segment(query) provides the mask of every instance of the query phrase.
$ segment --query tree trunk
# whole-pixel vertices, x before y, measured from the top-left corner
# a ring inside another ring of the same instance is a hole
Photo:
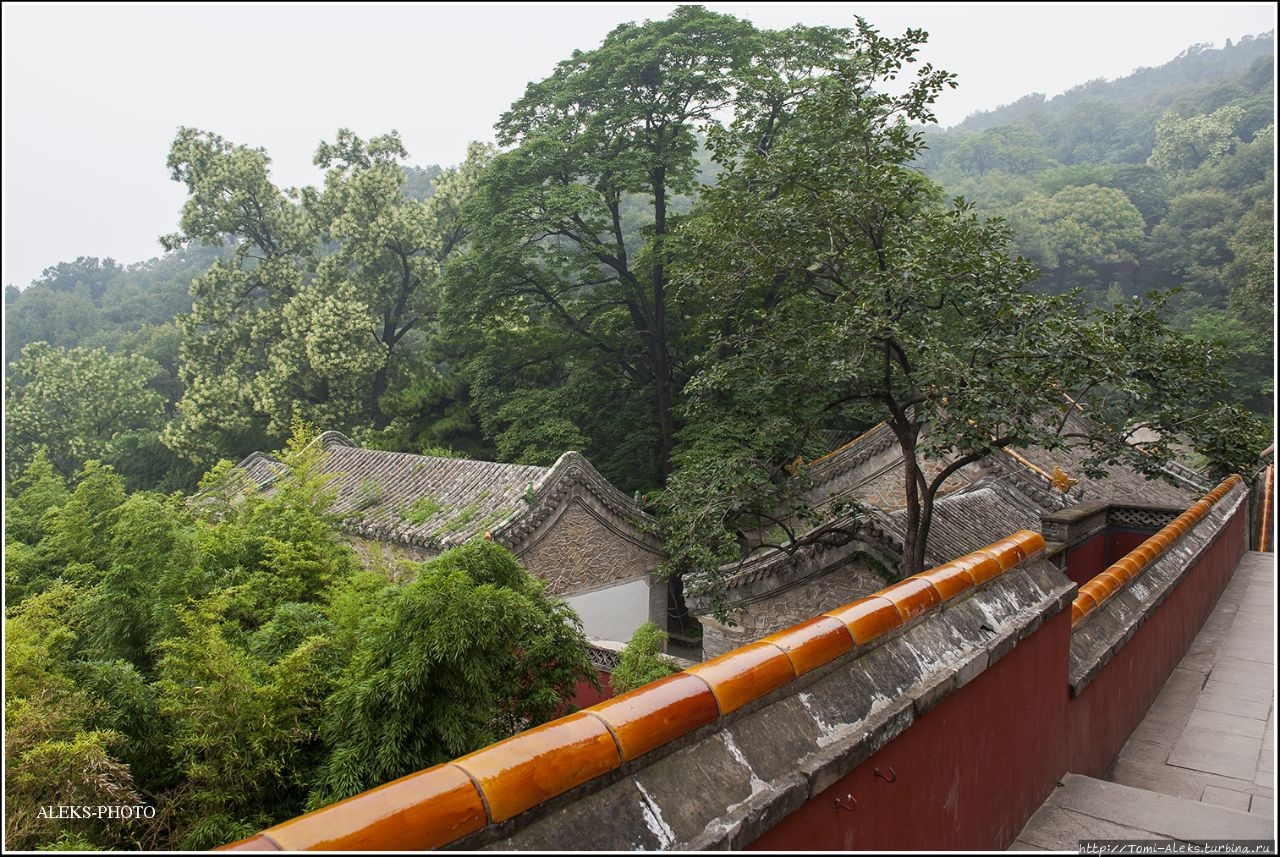
[[[666,221],[665,167],[658,167],[651,172],[651,183],[654,194],[654,206],[653,327],[650,346],[656,386],[656,402],[660,432],[658,458],[659,477],[664,485],[671,472],[671,453],[674,447],[673,382],[668,351],[665,305],[665,266],[664,262]]]
[[[895,428],[903,455],[906,505],[906,516],[902,560],[900,570],[903,578],[923,571],[926,541],[932,504],[927,496],[922,496],[920,489],[920,471],[916,447],[918,426]]]
[[[369,408],[373,424],[378,429],[385,428],[388,422],[380,407],[380,399],[386,391],[388,383],[388,375],[387,366],[384,362],[375,372],[371,383]]]

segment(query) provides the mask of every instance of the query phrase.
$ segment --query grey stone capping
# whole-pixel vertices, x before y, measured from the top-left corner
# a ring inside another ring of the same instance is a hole
[[[741,849],[826,789],[912,725],[916,718],[977,677],[1024,638],[1068,605],[1074,586],[1038,554],[1013,569],[933,609],[905,627],[846,654],[730,714],[502,824],[490,826],[451,844],[450,849],[700,850]]]
[[[1124,529],[1147,530],[1153,533],[1161,529],[1185,510],[1165,505],[1154,505],[1131,503],[1120,503],[1104,500],[1087,502],[1041,514],[1041,531],[1047,541],[1061,542],[1065,548],[1075,547],[1107,529]]]
[[[588,637],[588,652],[593,665],[602,670],[610,672],[617,668],[620,661],[620,656],[627,643],[617,641]],[[663,653],[659,656],[681,670],[696,665],[693,661]]]
[[[1041,531],[1046,540],[1063,541],[1067,546],[1072,547],[1105,530],[1108,522],[1109,504],[1104,501],[1093,501],[1041,514]]]
[[[621,642],[588,637],[588,653],[593,665],[598,669],[612,672],[618,666],[622,650],[626,645]]]
[[[1148,530],[1154,533],[1165,527],[1186,509],[1162,505],[1152,505],[1129,503],[1113,503],[1108,510],[1108,526],[1114,529],[1127,529]]]
[[[1071,696],[1078,696],[1097,676],[1101,670],[1153,614],[1217,539],[1226,524],[1247,499],[1247,486],[1238,482],[1194,525],[1177,541],[1095,609],[1086,614],[1072,629],[1069,680]]]
[[[734,565],[722,567],[721,572],[730,572],[725,584],[733,593],[733,603],[747,603],[770,596],[785,588],[801,584],[810,578],[844,565],[851,557],[861,554],[871,558],[874,563],[888,570],[897,566],[902,546],[901,541],[876,521],[858,520],[851,514],[815,528],[803,536],[804,542],[792,552],[774,548],[759,552]],[[710,598],[690,593],[685,600],[693,613],[706,613],[710,608]]]

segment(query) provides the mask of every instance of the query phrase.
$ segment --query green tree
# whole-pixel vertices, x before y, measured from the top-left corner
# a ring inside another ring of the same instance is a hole
[[[635,469],[648,472],[637,482],[654,484],[667,476],[676,427],[672,408],[680,380],[670,290],[668,238],[677,196],[693,193],[697,181],[696,131],[733,104],[734,75],[746,68],[751,27],[742,21],[695,7],[679,7],[669,19],[617,26],[596,50],[576,53],[544,81],[533,83],[498,123],[499,143],[515,148],[495,158],[478,188],[472,213],[472,250],[455,270],[451,297],[460,318],[474,325],[502,327],[503,335],[484,345],[509,350],[531,324],[539,328],[524,363],[544,376],[533,383],[542,388],[563,379],[565,354],[589,364],[601,383],[618,391],[617,399],[645,398],[656,445]],[[545,353],[542,327],[558,334],[550,355]],[[578,425],[578,429],[597,435],[596,426]]]
[[[1275,253],[1274,211],[1271,202],[1264,200],[1256,204],[1242,216],[1236,232],[1228,242],[1233,258],[1227,276],[1235,285],[1230,296],[1230,308],[1248,328],[1260,345],[1259,351],[1264,354],[1271,352],[1275,333],[1275,301],[1270,299],[1275,293],[1274,259]]]
[[[182,127],[171,146],[168,162],[172,178],[186,185],[189,197],[182,210],[179,233],[161,237],[166,249],[176,249],[190,242],[234,246],[230,259],[216,261],[208,271],[191,283],[192,310],[178,321],[184,334],[179,366],[184,389],[175,420],[166,428],[165,442],[186,458],[208,464],[220,453],[238,454],[266,446],[269,435],[283,436],[290,414],[289,403],[326,397],[322,384],[295,365],[284,379],[272,369],[271,356],[282,339],[285,306],[301,290],[315,240],[299,204],[270,181],[268,155],[262,150],[236,145],[217,135]]]
[[[179,319],[183,335],[180,363],[185,392],[165,436],[166,443],[189,459],[207,464],[219,455],[239,456],[285,437],[293,417],[348,431],[365,424],[381,430],[390,422],[381,401],[396,384],[408,384],[428,363],[422,353],[433,336],[439,300],[437,282],[442,265],[465,238],[458,210],[488,153],[474,146],[465,165],[438,175],[433,192],[423,202],[405,194],[404,148],[395,132],[365,141],[344,129],[317,149],[316,164],[327,169],[324,188],[282,191],[271,182],[267,154],[194,129],[181,129],[168,158],[174,179],[186,183],[190,196],[183,210],[180,233],[164,239],[171,248],[193,241],[233,246],[229,260],[217,262],[192,285],[193,310]]]
[[[225,598],[213,597],[183,614],[184,634],[162,643],[159,667],[159,711],[172,725],[171,749],[183,784],[174,806],[174,843],[184,848],[207,849],[233,841],[301,811],[306,785],[316,758],[311,750],[321,703],[331,685],[326,670],[327,641],[321,636],[311,637],[274,664],[266,664],[234,642],[224,618]]]
[[[705,192],[706,209],[689,228],[690,257],[699,261],[686,274],[719,310],[706,320],[719,333],[701,359],[702,371],[687,387],[689,425],[711,433],[733,425],[747,432],[740,461],[754,455],[770,482],[790,478],[781,464],[803,453],[818,429],[844,430],[879,419],[894,433],[904,461],[905,533],[901,573],[921,571],[937,492],[951,475],[1004,446],[1062,445],[1059,422],[1067,406],[1063,393],[1088,402],[1101,430],[1087,438],[1102,461],[1126,454],[1124,421],[1140,413],[1159,426],[1188,428],[1183,404],[1213,387],[1203,363],[1207,351],[1173,334],[1142,301],[1091,318],[1071,296],[1039,296],[1024,289],[1035,273],[1027,261],[1006,255],[1008,231],[999,221],[983,221],[963,202],[946,209],[938,191],[910,167],[923,140],[910,124],[931,121],[930,105],[951,77],[925,66],[908,79],[901,95],[879,93],[873,83],[911,63],[923,33],[888,40],[860,21],[858,59],[822,81],[764,158],[727,138],[717,142],[716,158],[726,167],[717,186]],[[703,513],[707,501],[694,486],[673,479],[669,530]],[[705,555],[673,555],[667,567],[713,589],[718,572]],[[745,532],[729,514],[718,558],[741,558]],[[737,493],[723,501],[750,510],[755,498]],[[778,437],[792,446],[785,458],[777,454]],[[1083,188],[1085,195],[1110,199],[1100,188]]]
[[[136,805],[142,802],[127,765],[119,758],[124,736],[114,730],[93,728],[96,705],[71,677],[80,631],[76,617],[82,591],[68,583],[59,583],[8,611],[5,623],[5,837],[8,848],[27,850],[73,841],[81,847],[120,847],[130,845],[129,824],[53,818],[41,808],[59,805]]]
[[[370,600],[371,608],[359,622],[356,649],[334,695],[328,700],[321,735],[331,749],[312,787],[311,806],[322,805],[462,754],[559,715],[578,680],[595,678],[577,617],[565,603],[542,595],[543,585],[527,574],[510,552],[491,542],[477,541],[449,551],[423,565],[416,580],[402,587],[387,587]]]
[[[1239,202],[1229,193],[1220,189],[1183,192],[1171,199],[1166,215],[1152,231],[1146,249],[1151,270],[1143,276],[1150,284],[1165,287],[1181,286],[1188,292],[1182,300],[1197,306],[1224,307],[1229,287],[1223,278],[1232,257],[1230,244],[1242,212]]]
[[[1155,146],[1148,163],[1164,173],[1175,175],[1193,170],[1204,164],[1213,164],[1223,159],[1241,142],[1236,130],[1245,114],[1243,108],[1235,105],[1228,105],[1210,113],[1183,117],[1174,112],[1165,113],[1157,125]]]
[[[1090,184],[1083,187],[1067,187],[1047,198],[1035,192],[1022,202],[1012,217],[1019,228],[1019,247],[1029,258],[1053,272],[1053,288],[1059,293],[1076,284],[1091,285],[1094,292],[1111,279],[1108,269],[1115,264],[1136,262],[1138,248],[1144,236],[1144,219],[1122,190]]]
[[[65,481],[55,472],[44,447],[38,447],[25,471],[19,479],[6,482],[7,493],[4,509],[6,538],[21,541],[31,545],[37,544],[44,534],[43,519],[48,511],[63,504],[68,496]]]
[[[1135,125],[1132,109],[1104,98],[1086,97],[1067,108],[1043,129],[1047,155],[1065,165],[1141,162],[1150,150],[1150,142]]]
[[[66,350],[40,342],[26,345],[19,360],[11,367],[13,373],[6,391],[6,449],[10,478],[33,460],[37,446],[45,446],[50,463],[65,477],[69,477],[88,459],[108,459],[117,454],[128,437],[159,429],[163,413],[163,398],[150,387],[149,381],[163,370],[155,362],[140,356],[110,354],[103,349],[92,350],[76,347]]]
[[[442,556],[407,587],[391,584],[385,571],[359,571],[354,553],[326,514],[333,501],[314,431],[297,422],[271,485],[262,491],[227,461],[212,470],[193,499],[142,492],[126,495],[120,476],[91,460],[70,493],[40,453],[7,500],[6,712],[6,841],[23,847],[211,848],[301,813],[311,796],[347,788],[355,775],[369,786],[427,764],[413,752],[455,755],[561,713],[578,680],[595,680],[577,618],[563,602],[548,599],[510,553],[488,542]],[[52,804],[139,804],[155,806],[155,821],[134,825],[49,819],[39,808]],[[375,712],[368,723],[353,731],[352,711]],[[405,687],[426,687],[423,697],[402,694]]]
[[[138,492],[124,499],[113,512],[110,525],[104,572],[98,584],[86,596],[85,606],[88,642],[96,660],[128,662],[150,676],[152,664],[151,646],[159,637],[158,619],[159,583],[179,568],[196,564],[191,516],[179,495],[168,496]]]
[[[110,533],[125,497],[124,481],[109,467],[92,460],[87,462],[66,502],[48,511],[41,523],[45,531],[38,548],[50,565],[61,569],[61,577],[83,583],[96,583],[109,564]]]
[[[650,621],[639,626],[621,653],[618,666],[610,674],[609,683],[615,694],[623,694],[669,675],[679,672],[679,668],[661,654],[667,640],[667,634]]]
[[[87,295],[80,292],[65,293],[33,286],[20,293],[10,306],[5,309],[5,341],[6,375],[11,371],[10,366],[18,360],[23,348],[35,342],[45,342],[57,347],[68,348],[82,343],[101,329],[102,324],[99,312]]]
[[[445,261],[458,250],[467,236],[461,220],[461,206],[491,154],[486,148],[474,143],[462,167],[437,172],[431,193],[422,202],[405,194],[406,173],[397,161],[408,156],[395,132],[365,142],[343,128],[333,144],[321,143],[314,162],[327,170],[323,193],[303,192],[311,216],[338,248],[319,263],[315,285],[290,307],[291,331],[301,335],[302,360],[329,382],[331,396],[339,386],[350,400],[363,401],[363,411],[378,429],[388,425],[381,403],[398,369],[402,377],[412,375],[421,367],[402,358],[402,343],[411,332],[434,333],[440,299],[438,280]]]
[[[1002,126],[961,138],[952,148],[944,163],[957,167],[966,174],[980,177],[995,169],[1011,175],[1027,175],[1046,168],[1052,163],[1044,153],[1043,146],[1038,134],[1030,129],[1013,126]]]

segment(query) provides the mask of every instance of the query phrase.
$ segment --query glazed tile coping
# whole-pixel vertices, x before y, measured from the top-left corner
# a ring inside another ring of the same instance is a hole
[[[1274,469],[1274,464],[1268,464],[1259,527],[1258,548],[1259,552],[1268,552],[1268,542],[1270,531],[1270,521],[1272,512]]]
[[[1173,521],[1127,554],[1081,586],[1072,604],[1072,627],[1076,627],[1111,597],[1122,590],[1126,585],[1185,535],[1187,531],[1205,516],[1235,486],[1242,483],[1242,478],[1236,473],[1227,478]]]
[[[649,685],[526,731],[462,757],[410,775],[282,823],[219,850],[362,850],[435,849],[519,814],[716,721],[777,690],[793,680],[848,653],[868,646],[1017,566],[1046,548],[1042,535],[1024,529],[981,549],[906,579],[865,597]]]

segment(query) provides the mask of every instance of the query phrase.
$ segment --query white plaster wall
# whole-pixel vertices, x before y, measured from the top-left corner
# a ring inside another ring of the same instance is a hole
[[[627,643],[638,627],[650,618],[650,603],[649,580],[642,578],[591,592],[569,596],[564,599],[581,616],[584,631],[588,636]]]

